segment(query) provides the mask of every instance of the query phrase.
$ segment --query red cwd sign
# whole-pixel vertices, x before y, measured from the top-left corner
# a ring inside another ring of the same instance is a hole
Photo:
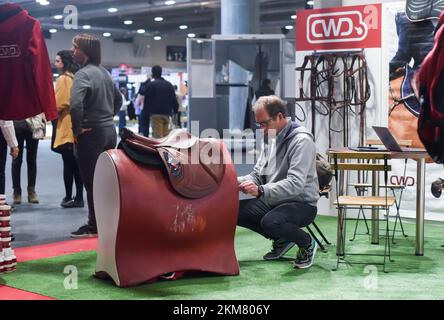
[[[367,48],[381,48],[381,4],[373,4],[375,5],[356,6],[333,8],[301,11],[297,13],[296,32],[296,49],[301,51],[308,50],[327,50],[344,49]]]

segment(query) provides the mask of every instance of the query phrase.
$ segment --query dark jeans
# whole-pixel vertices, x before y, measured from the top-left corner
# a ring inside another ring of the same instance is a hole
[[[66,198],[71,200],[72,196],[73,183],[75,180],[76,190],[76,194],[75,199],[80,201],[83,200],[83,180],[82,180],[78,164],[74,154],[73,144],[68,143],[64,146],[66,147],[61,151],[61,155],[63,160],[63,172]]]
[[[143,136],[147,137],[149,136],[150,120],[150,114],[146,113],[143,112],[138,116],[139,120],[139,134],[140,132]]]
[[[250,199],[246,200],[241,200],[240,204],[238,220],[238,225],[254,231],[265,237],[273,240],[282,239],[296,243],[300,247],[305,247],[309,245],[311,241],[310,235],[301,229],[311,224],[315,219],[317,212],[317,208],[303,203],[294,202],[282,204],[275,207],[270,206],[260,199]]]
[[[2,132],[0,130],[0,194],[5,194],[5,169],[7,158],[7,152],[8,148],[6,140],[5,140]]]
[[[26,142],[26,156],[27,164],[28,184],[28,188],[34,188],[36,183],[37,167],[36,165],[39,140],[33,139],[32,136],[32,132],[29,130],[16,130],[16,137],[18,142],[19,152],[18,157],[12,161],[12,176],[13,186],[14,192],[21,193],[21,168],[23,159],[24,147]]]
[[[87,194],[88,207],[89,211],[88,225],[95,227],[97,226],[94,208],[93,193],[93,181],[95,168],[97,160],[100,154],[105,151],[116,147],[117,137],[114,125],[107,127],[95,127],[92,131],[84,133],[78,136],[78,142],[76,146],[76,153],[81,176],[83,180]]]
[[[119,111],[118,114],[119,118],[119,122],[118,127],[120,129],[122,129],[126,127],[126,111]]]

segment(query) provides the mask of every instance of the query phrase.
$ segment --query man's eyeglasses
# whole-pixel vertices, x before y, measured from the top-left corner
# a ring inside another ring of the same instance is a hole
[[[259,127],[264,127],[268,125],[272,120],[274,120],[273,118],[269,118],[269,119],[264,121],[256,122],[256,125]]]

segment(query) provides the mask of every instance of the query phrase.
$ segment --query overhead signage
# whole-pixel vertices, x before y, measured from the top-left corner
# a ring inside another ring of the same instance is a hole
[[[381,48],[381,20],[382,4],[374,4],[372,5],[355,6],[309,10],[298,12],[296,26],[296,49],[301,51],[316,50],[329,50],[344,49],[367,48]]]

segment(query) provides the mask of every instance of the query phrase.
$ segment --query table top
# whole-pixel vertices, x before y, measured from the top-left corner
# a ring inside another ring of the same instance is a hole
[[[330,148],[327,153],[330,155],[336,154],[340,154],[344,157],[356,158],[369,159],[382,158],[380,157],[387,154],[389,159],[412,159],[416,160],[428,158],[429,156],[425,149],[419,149],[409,150],[406,147],[402,152],[386,151],[357,151],[342,147],[336,148]]]

